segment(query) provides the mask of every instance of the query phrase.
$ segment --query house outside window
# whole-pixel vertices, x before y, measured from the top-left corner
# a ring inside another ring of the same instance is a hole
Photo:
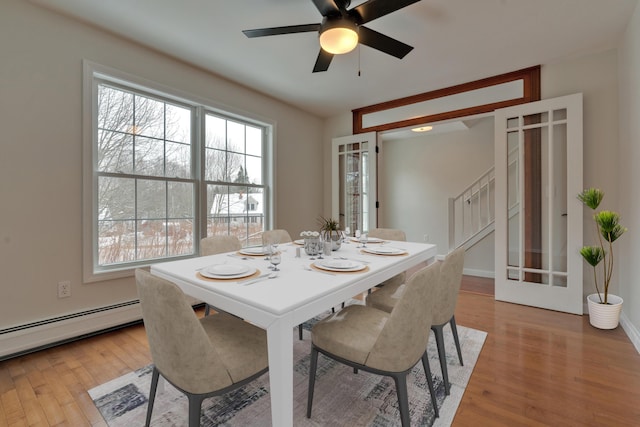
[[[85,88],[90,87],[92,96],[85,98],[85,116],[85,123],[90,122],[91,135],[85,134],[85,193],[84,216],[92,226],[84,228],[84,247],[91,255],[84,263],[86,281],[98,280],[109,273],[130,272],[133,268],[156,262],[198,255],[200,237],[217,234],[236,235],[245,246],[260,243],[262,232],[269,223],[271,156],[269,146],[270,125],[211,107],[201,100],[176,95],[169,90],[142,85],[129,75],[129,81],[111,69],[114,75],[103,72],[96,64],[85,63]]]

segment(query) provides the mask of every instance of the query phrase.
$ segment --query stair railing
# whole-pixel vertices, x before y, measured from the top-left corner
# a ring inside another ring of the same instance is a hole
[[[495,176],[493,166],[455,197],[449,198],[448,202],[449,208],[449,251],[464,244],[480,233],[493,223],[495,219],[494,202]]]
[[[494,166],[483,174],[458,195],[448,200],[449,216],[449,251],[464,245],[468,248],[492,232],[495,219],[495,179]],[[510,150],[507,159],[509,179],[517,183],[520,172],[519,163],[519,152],[517,147]],[[517,192],[512,196],[508,206],[508,217],[511,218],[519,212],[520,196]]]

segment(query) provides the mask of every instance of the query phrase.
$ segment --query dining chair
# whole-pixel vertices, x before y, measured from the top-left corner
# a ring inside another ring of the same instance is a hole
[[[198,319],[177,285],[138,268],[135,272],[137,289],[142,309],[144,325],[154,366],[152,376],[145,426],[149,426],[151,419],[158,382],[160,375],[188,397],[188,427],[199,426],[203,399],[224,394],[250,382],[268,371],[267,339],[265,331],[226,313],[219,313]]]
[[[226,235],[211,235],[200,240],[200,254],[203,256],[211,255],[240,250],[242,246],[239,240],[236,236]],[[205,316],[209,315],[212,307],[207,303],[205,306]]]
[[[447,255],[439,262],[441,271],[439,284],[435,290],[433,297],[435,303],[431,328],[434,332],[446,394],[450,395],[450,385],[446,360],[443,329],[446,324],[450,324],[454,341],[456,346],[459,362],[463,367],[463,359],[455,319],[455,310],[462,277],[465,252],[464,248],[458,248]],[[365,305],[389,312],[392,312],[405,291],[405,285],[401,285],[385,287],[367,296]]]
[[[292,239],[290,235],[287,230],[281,229],[275,229],[273,230],[265,230],[262,235],[262,239],[263,245],[271,244],[275,244],[286,243],[292,242]]]
[[[353,368],[380,375],[392,377],[395,383],[402,425],[404,427],[410,425],[406,376],[418,362],[422,361],[430,393],[435,415],[439,415],[428,358],[426,352],[432,315],[432,300],[429,296],[438,283],[440,270],[439,264],[435,263],[414,273],[406,283],[404,295],[397,301],[397,309],[390,313],[362,305],[351,305],[320,321],[312,328],[312,340],[307,409],[307,418],[311,418],[312,407],[318,358],[319,353]]]
[[[236,236],[228,235],[211,235],[200,240],[200,253],[202,256],[211,255],[240,250],[242,246],[240,241]]]
[[[398,229],[384,228],[375,228],[370,230],[369,231],[368,236],[385,240],[406,241],[406,235],[404,231]],[[405,282],[406,278],[406,273],[402,272],[391,278],[380,283],[375,287],[393,286],[397,286]]]

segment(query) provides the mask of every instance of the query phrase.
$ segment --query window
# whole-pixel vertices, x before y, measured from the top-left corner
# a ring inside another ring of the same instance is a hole
[[[158,261],[197,255],[200,237],[216,234],[235,234],[245,246],[258,243],[269,217],[270,171],[268,144],[270,125],[215,108],[208,103],[166,89],[158,90],[152,83],[141,84],[133,78],[111,70],[109,74],[96,64],[85,63],[85,88],[90,87],[91,97],[85,97],[85,123],[89,123],[90,133],[85,133],[86,154],[85,158],[85,222],[91,225],[84,228],[85,254],[92,254],[84,263],[86,281],[98,280],[108,273],[118,272],[116,276],[128,274],[132,268]]]
[[[249,245],[261,243],[261,235],[264,228],[264,202],[265,188],[262,175],[263,155],[262,128],[228,119],[208,112],[205,118],[205,179],[207,190],[207,235],[226,234],[235,235],[242,241]]]

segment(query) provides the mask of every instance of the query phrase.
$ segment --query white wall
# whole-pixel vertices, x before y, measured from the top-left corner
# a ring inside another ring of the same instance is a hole
[[[617,249],[619,272],[617,276],[619,294],[624,299],[623,310],[623,320],[628,320],[630,324],[622,323],[628,334],[633,337],[636,347],[640,352],[640,270],[640,201],[640,122],[640,2],[636,8],[620,46],[619,55],[619,124],[620,128],[617,176],[618,180],[619,206],[624,224],[630,231],[620,239]],[[609,173],[615,174],[612,169]]]
[[[618,78],[617,53],[616,49],[544,66],[541,75],[542,98],[547,99],[579,92],[583,92],[583,164],[584,172],[583,181],[584,187],[599,187],[606,193],[601,208],[619,210],[618,174],[610,172],[618,169]],[[584,209],[584,244],[595,244],[597,237],[594,232],[592,214],[590,210]],[[584,296],[594,293],[595,289],[592,279],[592,268],[584,262],[583,267],[584,283],[583,292]],[[617,289],[617,279],[614,275],[611,291],[615,293]]]
[[[494,124],[492,116],[480,120],[467,129],[444,133],[427,133],[407,139],[384,141],[379,159],[381,171],[379,187],[380,215],[384,220],[383,226],[403,229],[407,234],[407,240],[423,242],[425,233],[429,236],[429,241],[437,245],[439,254],[446,254],[448,250],[448,199],[457,195],[493,166],[494,146]],[[493,256],[484,260],[485,265],[477,265],[481,260],[473,253],[477,252],[472,248],[465,259],[465,268],[471,268],[475,270],[493,271]]]
[[[0,329],[77,311],[128,301],[137,298],[133,278],[83,284],[81,277],[82,211],[81,116],[82,60],[87,59],[191,94],[276,122],[276,226],[288,229],[293,234],[316,225],[316,219],[323,209],[322,200],[311,196],[322,192],[323,165],[321,161],[323,120],[266,96],[122,39],[69,19],[21,0],[2,0],[0,9],[0,207]],[[57,299],[57,281],[71,280],[72,297]]]
[[[541,71],[542,98],[546,99],[580,92],[584,93],[584,186],[600,186],[606,193],[603,206],[613,209],[620,209],[619,185],[617,173],[620,154],[618,148],[618,57],[616,49],[543,65]],[[386,219],[392,219],[393,224],[382,224],[386,226],[398,226],[409,231],[411,238],[420,241],[426,230],[424,218],[428,218],[431,238],[436,239],[441,253],[443,241],[440,237],[446,228],[445,218],[435,212],[437,205],[447,206],[445,198],[455,194],[441,194],[442,200],[434,200],[418,208],[416,204],[416,191],[421,188],[432,188],[433,184],[428,169],[440,171],[455,170],[459,160],[448,162],[454,153],[442,149],[447,145],[418,144],[411,140],[404,144],[400,141],[386,144],[384,152],[399,168],[394,168],[379,185],[387,193],[393,194],[394,205],[398,212],[394,217],[382,216]],[[621,91],[625,92],[629,103],[634,102],[636,114],[627,120],[630,133],[629,140],[637,139],[637,115],[638,91],[629,90],[634,84],[637,89],[638,61],[635,34],[630,30],[626,41],[627,61],[636,64],[628,74],[629,81]],[[328,149],[331,135],[345,135],[351,132],[350,112],[328,120],[325,130],[325,154]],[[585,244],[592,238],[592,225],[589,213],[585,211]],[[472,266],[470,257],[469,263],[465,262],[465,268],[483,270],[485,260],[475,259]],[[593,292],[592,284],[585,279],[584,295]],[[492,241],[486,240],[480,252],[492,250]],[[638,213],[640,205],[624,217],[627,225],[632,213]],[[445,168],[438,166],[438,155],[443,155]],[[462,150],[467,159],[475,156],[475,152]],[[622,275],[613,277],[617,284],[612,285],[615,291]],[[591,271],[585,265],[585,278],[590,278]],[[637,141],[632,154],[638,155]],[[630,177],[630,182],[638,182],[637,177]],[[631,234],[622,239],[633,240]],[[488,263],[486,268],[493,270],[493,266]],[[402,214],[400,210],[406,208],[406,213]],[[471,163],[463,160],[465,166]],[[328,176],[325,170],[325,183]],[[328,190],[325,185],[325,197]]]

